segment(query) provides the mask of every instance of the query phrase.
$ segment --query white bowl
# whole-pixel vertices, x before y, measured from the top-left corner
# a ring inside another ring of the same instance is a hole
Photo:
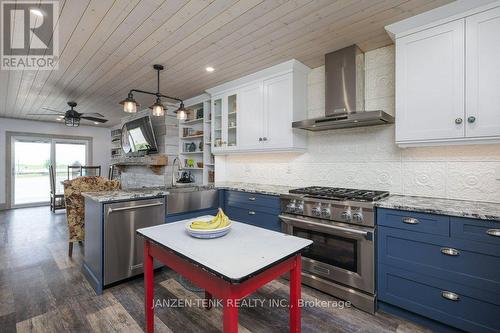
[[[185,229],[186,228],[187,233],[193,237],[200,238],[214,238],[221,237],[225,235],[229,232],[232,225],[232,222],[230,221],[229,220],[230,224],[222,228],[214,229],[192,229],[191,227],[191,223],[195,220],[191,220],[186,223]],[[208,219],[207,222],[209,221]]]

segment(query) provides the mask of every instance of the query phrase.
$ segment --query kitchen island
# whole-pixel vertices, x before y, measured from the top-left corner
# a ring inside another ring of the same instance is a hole
[[[143,189],[106,191],[102,192],[88,192],[82,193],[85,199],[85,252],[83,264],[83,270],[89,282],[97,294],[101,294],[104,287],[118,282],[122,280],[143,273],[142,261],[143,257],[142,248],[142,243],[135,233],[137,229],[165,223],[165,196],[169,194],[166,190],[154,188],[145,188]]]
[[[213,296],[223,301],[223,325],[225,333],[233,333],[238,331],[238,302],[265,284],[285,274],[290,272],[290,332],[300,333],[301,321],[300,317],[301,277],[301,252],[312,243],[312,241],[233,221],[230,233],[217,239],[200,239],[189,236],[184,227],[193,219],[136,230],[138,234],[144,237],[145,301],[146,329],[148,333],[154,331],[153,276],[153,258],[157,259],[205,290],[208,300]],[[207,216],[195,218],[205,220]]]

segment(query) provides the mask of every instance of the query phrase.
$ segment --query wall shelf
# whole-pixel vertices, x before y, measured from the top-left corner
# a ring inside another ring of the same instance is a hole
[[[187,125],[194,124],[198,123],[203,122],[204,118],[199,118],[197,119],[187,120],[181,123],[181,125]]]
[[[210,179],[209,174],[213,175],[214,167],[206,165],[214,160],[211,151],[212,134],[211,127],[212,122],[211,115],[211,101],[209,95],[201,95],[185,101],[186,107],[194,111],[191,116],[199,114],[200,118],[183,121],[179,121],[179,152],[183,171],[192,171],[194,180],[194,184],[200,185],[204,185],[208,184]],[[187,140],[195,141],[197,150],[201,141],[203,151],[198,150],[193,152],[184,151],[185,145]],[[203,133],[184,137],[184,132],[188,127],[196,131],[203,131]],[[194,160],[194,167],[186,167],[187,160]],[[196,163],[203,163],[203,167],[198,167]],[[203,116],[201,115],[199,110],[203,110]]]
[[[196,151],[194,152],[182,152],[179,154],[184,155],[199,154],[203,154],[203,151]]]
[[[181,135],[180,139],[184,140],[195,139],[199,138],[203,138],[204,134],[202,132],[201,134],[189,136],[183,137]]]
[[[131,166],[145,166],[151,169],[154,173],[159,175],[163,173],[163,169],[168,163],[168,157],[165,155],[155,155],[153,156],[146,156],[138,158],[132,158],[126,159],[128,158],[119,159],[115,161],[112,161],[112,165],[116,166],[120,171],[122,171]]]

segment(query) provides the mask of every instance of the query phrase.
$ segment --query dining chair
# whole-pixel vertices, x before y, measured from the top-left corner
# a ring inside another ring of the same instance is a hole
[[[67,167],[68,169],[68,174],[67,179],[70,180],[81,176],[82,174],[82,169],[81,171],[82,166],[72,165],[71,167],[71,165]]]
[[[122,188],[119,180],[109,180],[103,177],[95,176],[83,176],[70,180],[64,180],[64,196],[66,207],[66,213],[68,228],[68,256],[72,257],[73,245],[74,242],[82,242],[84,239],[85,203],[85,198],[80,194],[83,192],[97,192],[114,190]]]
[[[64,195],[63,193],[57,193],[56,178],[54,167],[53,165],[49,165],[50,190],[50,210],[55,213],[56,209],[63,209],[65,208]]]
[[[101,166],[82,166],[80,170],[81,170],[80,176],[101,176]]]

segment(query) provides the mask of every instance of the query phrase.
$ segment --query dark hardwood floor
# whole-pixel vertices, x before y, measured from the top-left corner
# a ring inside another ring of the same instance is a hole
[[[144,329],[143,292],[142,277],[107,289],[102,296],[97,296],[85,279],[81,271],[83,249],[76,244],[72,259],[67,257],[67,228],[64,210],[52,214],[47,206],[13,210],[0,212],[0,332],[119,332],[140,332]],[[160,306],[156,310],[156,331],[161,332],[220,332],[222,325],[221,309],[217,306],[208,312],[196,303],[204,295],[200,292],[187,290],[173,271],[162,269],[155,274],[155,300]],[[304,307],[302,314],[303,332],[428,332],[422,328],[401,319],[382,313],[373,316],[353,308],[317,307]],[[270,282],[251,297],[239,311],[240,332],[288,332],[288,312],[286,308],[269,305],[271,300],[288,300],[288,288],[286,279]],[[334,301],[336,299],[304,286],[303,297],[306,301]],[[191,300],[191,306],[179,307],[175,300]],[[261,302],[265,306],[253,306]]]

